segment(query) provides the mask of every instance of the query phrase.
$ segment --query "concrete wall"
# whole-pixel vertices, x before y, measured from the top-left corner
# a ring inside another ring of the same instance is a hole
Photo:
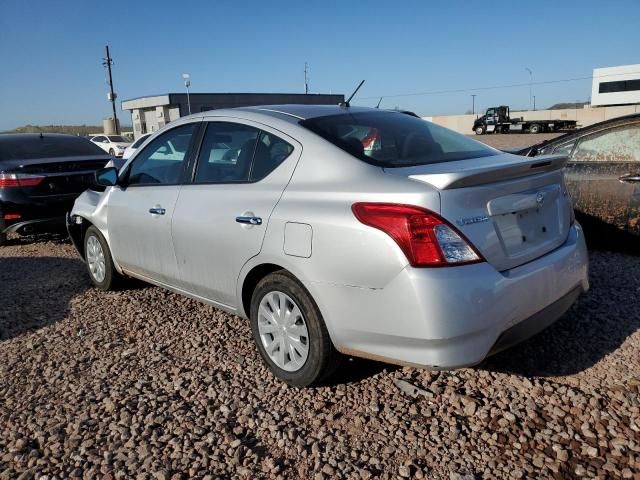
[[[635,113],[640,113],[640,105],[630,105],[626,106],[587,108],[552,110],[522,111],[515,111],[509,112],[512,118],[522,117],[526,120],[550,120],[554,119],[569,120],[576,120],[579,126],[586,126],[603,121],[608,119]],[[460,133],[468,135],[473,133],[472,128],[475,118],[481,114],[475,115],[456,115],[442,116],[422,117],[438,124],[451,129]]]

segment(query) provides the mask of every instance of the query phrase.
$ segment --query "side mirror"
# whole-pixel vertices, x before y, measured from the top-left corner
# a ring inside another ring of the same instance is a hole
[[[99,170],[95,172],[95,178],[98,185],[107,187],[114,186],[118,184],[118,170],[114,167],[108,167]]]

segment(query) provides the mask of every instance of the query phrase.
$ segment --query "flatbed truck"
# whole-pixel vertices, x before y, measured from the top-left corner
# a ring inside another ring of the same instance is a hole
[[[575,129],[577,125],[576,120],[524,120],[522,117],[518,118],[511,118],[509,106],[500,106],[496,107],[491,107],[486,110],[485,114],[475,120],[473,126],[473,131],[478,135],[482,135],[486,133],[535,133],[552,132]]]

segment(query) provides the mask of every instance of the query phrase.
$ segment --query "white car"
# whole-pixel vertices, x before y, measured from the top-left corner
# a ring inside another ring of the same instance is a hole
[[[122,158],[125,160],[131,157],[131,156],[146,140],[151,134],[152,133],[146,133],[141,136],[133,143],[126,148],[123,153]]]
[[[89,140],[114,157],[122,157],[126,148],[130,146],[131,142],[124,137],[119,135],[97,135]]]

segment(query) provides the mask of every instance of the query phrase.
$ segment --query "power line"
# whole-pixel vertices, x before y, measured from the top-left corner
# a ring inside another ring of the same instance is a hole
[[[482,91],[497,89],[524,87],[534,85],[541,85],[563,83],[575,81],[588,80],[595,78],[600,78],[614,76],[640,74],[640,72],[627,72],[625,73],[610,74],[602,75],[571,78],[544,81],[513,84],[490,86],[481,87],[431,91],[407,93],[395,94],[385,94],[384,98],[391,98],[417,96],[467,92]],[[364,97],[360,97],[360,100],[378,99],[382,95],[375,95],[377,96]]]

